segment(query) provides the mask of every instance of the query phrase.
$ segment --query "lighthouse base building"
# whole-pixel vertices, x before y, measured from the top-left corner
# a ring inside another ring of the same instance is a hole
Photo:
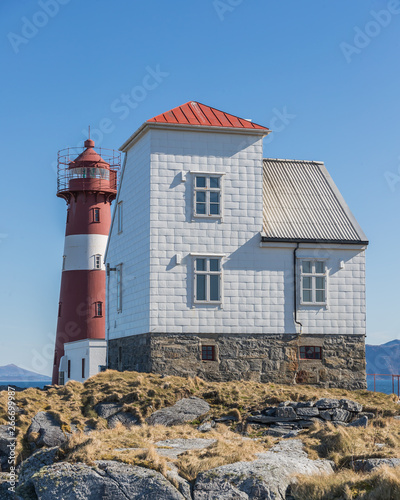
[[[185,376],[199,376],[208,380],[222,381],[240,379],[264,382],[317,384],[322,387],[366,388],[365,359],[365,253],[368,241],[322,162],[263,158],[262,139],[270,131],[259,125],[196,102],[190,102],[147,121],[121,147],[126,157],[106,254],[108,269],[106,338],[109,346],[108,368]]]

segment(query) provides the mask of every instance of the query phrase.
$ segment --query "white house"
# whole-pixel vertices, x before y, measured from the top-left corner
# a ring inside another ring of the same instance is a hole
[[[102,339],[84,339],[77,341],[71,342],[64,344],[64,354],[60,360],[59,374],[60,378],[60,385],[66,384],[69,380],[74,380],[83,382],[92,376],[100,372],[102,368],[106,365],[107,342]]]
[[[105,258],[108,270],[106,337],[108,341],[108,367],[117,369],[203,377],[210,380],[241,379],[282,382],[313,383],[326,386],[358,388],[365,387],[365,250],[368,242],[322,162],[263,159],[262,139],[270,132],[267,128],[196,102],[189,102],[144,123],[121,147],[126,156]]]

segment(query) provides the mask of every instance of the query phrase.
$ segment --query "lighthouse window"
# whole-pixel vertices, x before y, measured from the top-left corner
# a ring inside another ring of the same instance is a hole
[[[94,268],[97,269],[101,269],[101,254],[100,256],[99,254],[94,256]]]
[[[58,315],[58,317],[62,317],[61,316],[62,302],[59,302]]]
[[[122,264],[120,264],[116,266],[117,284],[117,311],[120,312],[122,311]]]
[[[103,314],[103,303],[101,302],[96,302],[95,305],[95,316],[97,317],[101,317]]]
[[[93,211],[93,221],[96,222],[100,222],[100,210],[99,208],[95,208]]]
[[[118,229],[118,233],[121,233],[122,231],[122,202],[119,202],[117,206],[117,213]]]
[[[85,378],[85,358],[82,358],[82,378]]]

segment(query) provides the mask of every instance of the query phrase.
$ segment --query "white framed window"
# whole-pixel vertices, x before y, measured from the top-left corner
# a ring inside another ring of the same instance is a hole
[[[62,268],[62,270],[65,270],[66,264],[66,255],[63,255]]]
[[[117,227],[118,233],[121,233],[123,229],[123,203],[122,201],[117,204]]]
[[[94,254],[94,269],[101,269],[101,256],[100,254],[96,254],[95,256]]]
[[[325,305],[327,302],[327,269],[324,260],[302,259],[300,264],[301,272],[301,291],[300,304],[316,304]]]
[[[122,264],[120,264],[116,266],[116,270],[117,290],[117,310],[118,312],[122,312]]]
[[[222,175],[218,174],[198,173],[194,173],[194,217],[202,217],[221,218],[222,214],[222,191],[221,187],[222,181]]]
[[[215,304],[220,304],[222,301],[221,287],[222,283],[221,258],[214,256],[197,256],[194,260],[194,303]]]

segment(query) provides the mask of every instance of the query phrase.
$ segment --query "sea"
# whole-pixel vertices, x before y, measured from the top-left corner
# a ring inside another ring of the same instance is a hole
[[[27,381],[23,382],[19,381],[0,381],[0,386],[4,386],[17,387],[24,389],[27,388],[34,387],[42,389],[45,385],[47,385],[51,384],[51,380],[42,382],[44,381],[39,382],[33,381]]]

